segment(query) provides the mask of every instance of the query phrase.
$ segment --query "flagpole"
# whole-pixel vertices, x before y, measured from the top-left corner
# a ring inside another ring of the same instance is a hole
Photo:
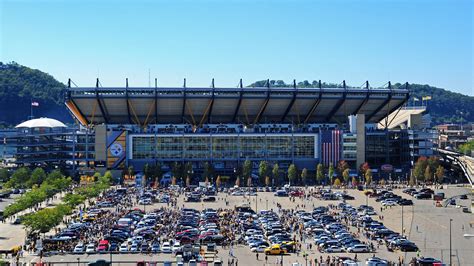
[[[33,105],[32,98],[30,98],[30,119],[33,119]]]

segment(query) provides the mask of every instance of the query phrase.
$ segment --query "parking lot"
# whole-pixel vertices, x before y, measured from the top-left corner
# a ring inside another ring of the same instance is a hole
[[[468,265],[474,261],[472,253],[473,239],[462,236],[473,232],[469,225],[473,214],[464,213],[457,206],[437,207],[432,199],[417,199],[399,189],[386,192],[388,200],[384,201],[358,190],[347,190],[345,194],[340,190],[326,191],[308,188],[291,189],[290,196],[274,196],[275,192],[246,192],[238,193],[228,192],[206,197],[215,197],[215,201],[189,202],[189,194],[181,191],[162,191],[143,193],[139,191],[127,190],[122,194],[98,200],[95,206],[78,213],[70,222],[69,229],[79,228],[77,236],[67,230],[43,241],[44,254],[41,261],[68,262],[88,262],[102,258],[116,262],[123,261],[176,261],[176,257],[191,260],[223,261],[226,265],[233,260],[235,265],[276,264],[306,263],[306,261],[331,262],[339,259],[347,261],[347,265],[356,260],[365,264],[365,260],[374,256],[387,261],[408,263],[413,257],[432,257],[449,263],[449,216],[452,220],[452,243],[453,264]],[[402,209],[398,204],[382,203],[396,199],[391,195],[397,195],[414,203],[403,207],[403,223],[406,241],[401,237],[402,227]],[[466,194],[469,190],[462,188],[443,189],[447,197]],[[40,257],[27,254],[19,260],[38,262]],[[471,201],[458,199],[456,203],[460,205],[468,205]],[[402,252],[414,246],[420,249],[419,255],[414,251]],[[346,198],[345,202],[331,198],[328,193],[338,198]],[[259,210],[258,214],[251,214],[249,209]],[[146,198],[153,198],[152,202],[143,201]]]

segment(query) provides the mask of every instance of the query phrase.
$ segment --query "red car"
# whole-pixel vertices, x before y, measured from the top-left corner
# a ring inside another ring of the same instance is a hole
[[[288,194],[293,197],[297,197],[304,196],[304,192],[300,190],[296,190],[298,191],[292,191]]]

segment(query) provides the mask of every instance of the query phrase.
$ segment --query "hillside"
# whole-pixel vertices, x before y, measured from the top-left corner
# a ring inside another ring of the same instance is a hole
[[[49,75],[43,72],[23,66],[13,62],[6,64],[0,62],[0,127],[13,126],[27,119],[30,115],[30,108],[32,100],[39,103],[39,107],[34,107],[34,117],[47,117],[54,118],[69,123],[74,122],[64,105],[63,92],[64,94],[65,85],[59,82]]]
[[[409,105],[414,105],[414,98],[421,100],[423,96],[431,96],[432,99],[428,102],[428,110],[432,117],[433,124],[451,123],[468,122],[474,122],[474,97],[453,92],[440,88],[427,85],[413,84],[409,84],[410,98]],[[297,87],[305,88],[318,87],[318,81],[312,81],[312,82],[305,80],[305,81],[297,83]],[[292,84],[287,84],[281,80],[270,80],[271,87],[285,87],[292,86]],[[262,87],[266,86],[266,80],[262,80],[251,84],[247,87]],[[341,88],[343,84],[323,83],[322,86],[328,88]],[[401,83],[397,83],[393,85],[393,89],[401,86]],[[420,105],[420,101],[415,104]]]
[[[39,70],[32,69],[15,63],[4,63],[0,62],[0,127],[13,126],[27,119],[30,115],[30,110],[31,100],[38,102],[40,106],[34,108],[34,117],[48,117],[57,119],[66,123],[72,123],[73,121],[64,104],[64,95],[65,85],[57,81],[50,75]],[[415,97],[421,99],[422,96],[431,96],[432,98],[428,105],[428,109],[432,116],[435,123],[459,122],[462,116],[463,122],[474,122],[474,97],[451,92],[447,90],[426,85],[410,84],[409,88],[411,93],[410,105]],[[297,84],[298,87],[317,87],[317,81],[304,81]],[[278,87],[291,86],[280,80],[270,80],[271,86]],[[265,86],[266,81],[258,81],[248,86],[250,87]],[[342,87],[343,84],[323,83],[323,87]],[[394,84],[395,88],[401,84]]]

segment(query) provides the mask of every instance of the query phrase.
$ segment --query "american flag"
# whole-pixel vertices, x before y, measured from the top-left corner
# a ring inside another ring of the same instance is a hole
[[[340,159],[341,139],[342,134],[341,130],[325,130],[321,132],[321,146],[322,150],[321,155],[321,160],[324,166],[329,166],[331,163],[334,167]]]

